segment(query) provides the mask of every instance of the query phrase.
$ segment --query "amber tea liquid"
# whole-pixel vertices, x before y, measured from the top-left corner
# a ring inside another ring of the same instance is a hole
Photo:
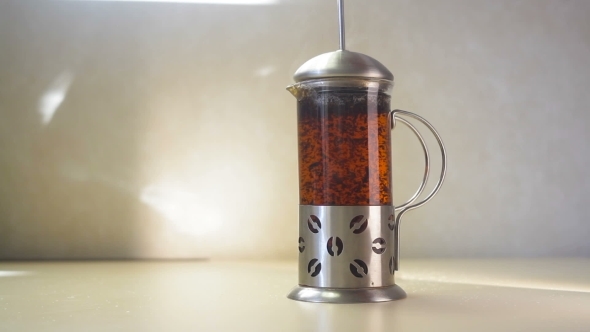
[[[367,88],[336,87],[317,87],[304,93],[298,103],[298,137],[300,205],[360,206],[367,205],[392,205],[391,191],[390,96],[381,91],[370,92]]]

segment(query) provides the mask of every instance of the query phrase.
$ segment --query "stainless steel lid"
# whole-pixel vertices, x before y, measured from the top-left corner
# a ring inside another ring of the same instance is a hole
[[[344,50],[339,50],[333,52],[325,53],[317,56],[307,61],[295,72],[294,77],[295,82],[300,82],[310,80],[328,78],[361,78],[385,80],[393,81],[394,76],[385,66],[375,59],[367,55],[360,53]]]

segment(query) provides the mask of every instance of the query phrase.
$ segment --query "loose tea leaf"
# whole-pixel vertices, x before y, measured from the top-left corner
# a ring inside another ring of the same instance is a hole
[[[298,102],[299,177],[300,195],[300,205],[392,205],[391,192],[391,182],[390,111],[390,96],[384,93],[372,94],[365,89],[344,88],[318,89],[312,93],[306,93]]]

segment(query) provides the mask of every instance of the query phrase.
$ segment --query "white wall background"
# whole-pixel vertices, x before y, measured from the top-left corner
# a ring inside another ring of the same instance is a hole
[[[296,258],[298,200],[295,101],[285,89],[297,67],[312,56],[337,49],[336,1],[294,0],[259,6],[73,1],[0,1],[0,258],[138,258],[237,257]],[[434,123],[445,140],[449,154],[449,177],[439,196],[423,208],[408,214],[404,221],[402,249],[405,256],[590,256],[590,19],[590,1],[582,0],[419,0],[347,0],[347,48],[376,57],[395,73],[394,106],[421,114]],[[395,199],[399,201],[413,192],[421,175],[420,149],[409,132],[401,127],[394,132]]]

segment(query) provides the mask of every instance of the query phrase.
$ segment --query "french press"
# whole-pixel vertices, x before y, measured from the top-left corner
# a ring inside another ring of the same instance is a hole
[[[299,284],[287,297],[300,301],[342,303],[380,302],[405,298],[407,293],[394,282],[394,272],[399,269],[400,221],[404,213],[424,205],[439,191],[446,174],[446,152],[439,134],[431,124],[419,115],[401,110],[391,111],[390,104],[393,75],[386,67],[372,57],[345,49],[344,21],[342,0],[338,0],[340,35],[340,50],[319,55],[309,60],[298,69],[293,77],[296,83],[286,88],[297,98],[299,177],[300,204],[299,211]],[[426,164],[421,186],[405,204],[393,207],[392,196],[391,131],[398,122],[407,126],[421,142]],[[422,201],[415,202],[424,190],[430,171],[430,155],[420,131],[402,116],[417,120],[427,127],[437,140],[442,156],[442,167],[438,183]]]

